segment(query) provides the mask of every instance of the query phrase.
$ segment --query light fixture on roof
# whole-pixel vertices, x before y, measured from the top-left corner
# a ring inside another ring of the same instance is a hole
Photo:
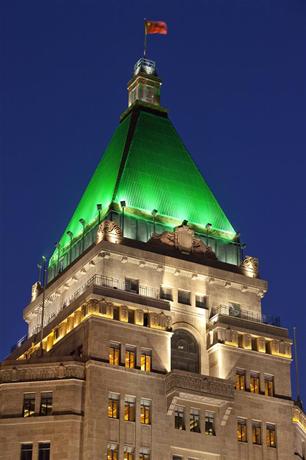
[[[120,203],[121,207],[124,209],[126,206],[126,201],[125,200],[121,200]]]
[[[156,232],[155,223],[156,216],[158,212],[157,209],[153,209],[151,215],[152,213],[153,221],[153,236]]]
[[[101,220],[101,216],[102,204],[99,203],[95,206],[97,206],[98,216],[98,222],[100,225]]]
[[[184,219],[182,223],[183,226],[187,226],[188,224],[188,220]]]
[[[211,223],[207,223],[205,227],[207,231],[210,231],[212,228],[212,224]]]
[[[126,206],[126,202],[125,200],[121,200],[120,203],[122,210],[122,221],[121,225],[122,229],[122,235],[124,239],[124,222],[125,224],[124,210]]]
[[[82,253],[84,250],[84,244],[85,228],[85,220],[82,218],[80,218],[79,221],[83,228],[82,235]]]
[[[72,259],[72,251],[71,253],[72,247],[73,233],[69,230],[65,233],[69,236],[70,240],[69,253],[69,264],[71,263]]]

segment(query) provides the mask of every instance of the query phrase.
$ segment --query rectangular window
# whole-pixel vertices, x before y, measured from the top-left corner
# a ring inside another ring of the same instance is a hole
[[[172,457],[172,460],[183,460],[183,457],[175,455]]]
[[[172,301],[173,299],[173,293],[171,288],[162,286],[160,288],[160,298],[165,300]]]
[[[175,409],[175,429],[184,430],[185,430],[185,421],[184,412],[184,408],[182,407],[177,406]]]
[[[190,412],[190,431],[199,433],[201,432],[200,427],[200,416],[199,411],[198,409],[194,409],[192,408]]]
[[[135,397],[130,396],[126,396],[124,404],[124,420],[127,421],[135,422],[135,411],[136,401]]]
[[[139,293],[139,280],[128,278],[126,278],[125,281],[125,290],[130,292]]]
[[[50,458],[50,443],[48,442],[38,443],[38,460],[49,460]]]
[[[261,445],[262,443],[261,428],[261,424],[258,422],[253,422],[252,425],[252,443],[257,445]]]
[[[40,410],[40,414],[41,416],[45,416],[52,415],[53,401],[53,397],[52,392],[48,392],[44,393],[41,393]]]
[[[129,347],[127,347],[125,353],[125,367],[128,368],[135,368],[136,355],[136,351],[135,348]]]
[[[205,434],[215,436],[215,428],[214,417],[214,413],[212,412],[208,412],[208,410],[205,414]]]
[[[201,308],[207,309],[207,300],[206,296],[198,294],[198,295],[195,296],[195,303],[196,307]]]
[[[141,399],[140,412],[140,422],[143,424],[150,425],[151,423],[151,400],[145,399]]]
[[[23,417],[27,417],[34,416],[35,414],[35,393],[26,393],[25,395],[24,393],[23,412]]]
[[[239,370],[237,370],[236,375],[235,389],[238,390],[245,390],[245,388],[246,376],[245,371]]]
[[[276,436],[276,429],[275,425],[271,424],[267,424],[266,427],[266,445],[269,447],[274,447],[274,449],[277,445]]]
[[[178,302],[183,304],[190,305],[191,303],[191,293],[190,291],[180,290],[179,288],[178,293]]]
[[[141,370],[143,371],[150,372],[151,370],[151,360],[152,360],[150,351],[141,351],[140,362]]]
[[[150,460],[150,450],[147,448],[141,448],[139,454],[139,460]]]
[[[32,460],[33,445],[30,443],[24,443],[26,444],[21,444],[20,460]]]
[[[118,446],[114,444],[109,444],[107,448],[107,460],[117,460],[119,459]]]
[[[260,390],[260,383],[259,374],[255,373],[251,373],[250,378],[250,392],[253,393],[259,394]]]
[[[244,419],[238,419],[237,422],[237,440],[241,442],[247,442],[247,427],[246,420]]]
[[[116,343],[114,343],[110,345],[109,352],[109,363],[112,365],[120,365],[120,345]]]
[[[274,381],[273,376],[265,376],[264,378],[265,392],[265,396],[274,396]]]
[[[119,418],[120,402],[120,396],[119,394],[110,392],[108,398],[108,417],[111,418],[117,419]]]
[[[135,456],[134,458],[134,449],[130,447],[124,447],[124,460],[134,460]]]

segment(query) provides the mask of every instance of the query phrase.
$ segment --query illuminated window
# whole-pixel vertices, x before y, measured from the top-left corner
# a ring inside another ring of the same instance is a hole
[[[50,458],[50,443],[48,442],[38,443],[38,460],[49,460]]]
[[[119,365],[120,363],[120,345],[116,343],[112,343],[109,349],[109,363],[112,365]]]
[[[245,388],[246,376],[245,371],[239,370],[237,370],[236,375],[235,389],[238,390],[245,390]]]
[[[191,293],[190,291],[180,290],[179,288],[178,293],[178,302],[184,304],[190,305],[191,303]]]
[[[24,393],[23,412],[23,417],[27,417],[34,416],[35,414],[35,393],[26,393],[25,395]]]
[[[247,442],[247,427],[246,420],[244,419],[238,419],[237,422],[237,440],[241,442]]]
[[[208,410],[205,414],[205,434],[215,436],[215,432],[214,413],[212,412],[208,412]]]
[[[134,460],[135,456],[134,455],[134,449],[130,447],[124,447],[124,460]]]
[[[107,460],[117,460],[119,459],[118,446],[115,444],[109,444],[107,448]]]
[[[44,393],[41,393],[40,410],[40,414],[41,416],[45,416],[52,415],[52,411],[53,401],[52,392],[48,392]]]
[[[147,448],[141,448],[139,454],[139,460],[150,460],[150,450]]]
[[[108,401],[108,417],[111,418],[117,419],[119,418],[120,404],[120,396],[119,394],[110,392],[109,394]]]
[[[261,425],[260,422],[253,422],[252,425],[252,443],[257,445],[261,445],[262,443]]]
[[[182,407],[176,406],[175,411],[175,429],[181,430],[185,430],[185,423],[184,408]]]
[[[26,444],[21,444],[20,459],[21,460],[32,460],[33,445],[29,443],[24,443]]]
[[[124,420],[126,421],[130,421],[135,422],[135,408],[136,402],[135,397],[131,396],[126,396],[124,404]]]
[[[253,393],[259,394],[260,390],[260,383],[259,374],[255,373],[252,373],[250,376],[250,392]]]
[[[152,358],[151,355],[151,351],[141,351],[140,362],[141,370],[143,371],[150,372],[151,370],[151,362]]]
[[[265,376],[264,378],[265,392],[265,396],[274,396],[274,380],[272,376]]]
[[[266,427],[266,445],[269,447],[274,447],[274,449],[277,445],[276,436],[276,429],[275,425],[271,424],[267,424]]]
[[[202,295],[196,295],[195,298],[195,303],[196,307],[201,308],[207,309],[207,300],[206,296]]]
[[[190,431],[199,433],[201,432],[200,425],[200,416],[199,411],[198,409],[194,409],[192,408],[190,412]]]
[[[140,422],[143,424],[150,425],[151,423],[151,401],[146,399],[141,399],[140,412]]]
[[[135,348],[127,348],[125,352],[125,367],[128,368],[135,368],[136,353]]]
[[[168,287],[161,286],[160,289],[160,298],[166,300],[171,301],[173,300],[173,296],[172,289]]]

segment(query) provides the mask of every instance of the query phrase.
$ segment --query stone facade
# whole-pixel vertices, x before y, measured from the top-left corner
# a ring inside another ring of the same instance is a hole
[[[11,460],[20,458],[21,445],[32,444],[34,460],[38,458],[39,443],[49,443],[51,460],[143,459],[160,460],[184,459],[213,460],[243,460],[252,459],[283,460],[305,458],[305,414],[292,402],[290,381],[291,341],[285,328],[265,323],[261,309],[261,298],[267,290],[266,281],[233,270],[230,266],[223,270],[182,257],[177,258],[141,249],[121,241],[117,243],[98,238],[97,243],[46,288],[43,355],[37,332],[40,322],[42,295],[39,291],[24,311],[24,317],[29,325],[29,336],[2,364],[0,372],[1,383],[0,410],[1,414],[0,459]],[[52,394],[51,408],[47,414],[42,413],[44,394]],[[25,409],[29,395],[32,399],[32,414],[28,414]]]

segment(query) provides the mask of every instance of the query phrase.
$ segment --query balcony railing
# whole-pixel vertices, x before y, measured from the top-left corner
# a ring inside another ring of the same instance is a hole
[[[216,315],[221,315],[234,317],[260,323],[267,324],[280,327],[281,326],[280,317],[258,313],[240,308],[235,305],[220,305],[220,306],[212,308],[211,319]]]
[[[160,293],[158,288],[154,288],[149,286],[141,285],[136,286],[134,289],[131,289],[128,283],[125,281],[114,278],[96,274],[91,277],[87,282],[76,291],[73,294],[64,304],[64,308],[68,306],[71,302],[81,295],[89,286],[105,287],[114,289],[134,293],[143,296],[155,299],[160,299]]]

